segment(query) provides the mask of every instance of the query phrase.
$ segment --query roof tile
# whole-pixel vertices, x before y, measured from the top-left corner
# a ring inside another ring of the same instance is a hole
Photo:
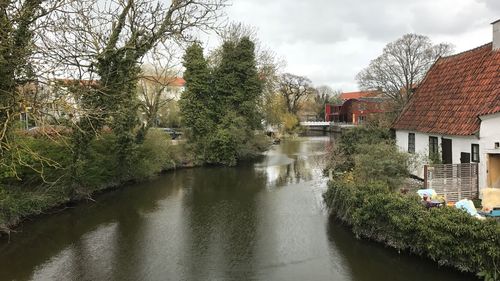
[[[450,135],[473,135],[479,130],[480,124],[479,116],[500,112],[500,51],[493,51],[490,43],[472,50],[448,57],[440,58],[432,67],[416,92],[393,125],[393,129],[407,130]]]

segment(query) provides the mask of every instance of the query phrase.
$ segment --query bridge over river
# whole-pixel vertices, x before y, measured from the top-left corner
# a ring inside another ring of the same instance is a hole
[[[351,128],[356,126],[356,125],[349,123],[343,123],[324,121],[302,121],[301,120],[300,125],[309,129],[312,130],[318,129],[323,130],[339,131],[343,128]]]

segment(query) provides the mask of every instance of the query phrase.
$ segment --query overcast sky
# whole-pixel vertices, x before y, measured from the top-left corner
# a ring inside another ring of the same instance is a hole
[[[405,34],[412,32],[429,36],[434,43],[447,42],[455,45],[455,52],[461,52],[492,41],[492,29],[490,23],[500,18],[500,0],[233,0],[232,6],[227,9],[230,20],[244,23],[258,28],[258,36],[263,45],[273,50],[288,62],[285,71],[309,77],[316,86],[325,85],[345,91],[353,91],[358,89],[355,79],[356,74],[373,59],[380,55],[384,46]]]

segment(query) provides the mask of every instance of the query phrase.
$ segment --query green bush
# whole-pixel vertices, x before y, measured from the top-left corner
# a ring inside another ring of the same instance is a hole
[[[385,183],[392,190],[396,190],[403,182],[405,178],[409,175],[408,168],[409,159],[408,154],[399,152],[397,147],[393,144],[389,144],[382,142],[381,143],[370,145],[364,144],[357,147],[358,153],[354,157],[354,174],[355,180],[361,182],[380,181]]]
[[[356,127],[348,130],[343,131],[338,142],[339,148],[347,155],[354,155],[358,153],[358,148],[363,145],[367,145],[376,144],[383,142],[393,142],[394,139],[390,131],[382,128],[364,127]]]
[[[384,183],[374,184],[370,186],[361,186],[345,183],[339,180],[330,182],[328,190],[324,195],[325,200],[333,215],[352,227],[354,233],[359,237],[364,237],[378,241],[402,251],[407,251],[427,257],[443,265],[452,266],[462,271],[477,273],[487,280],[500,280],[500,225],[495,221],[490,219],[482,221],[472,217],[465,212],[454,208],[440,208],[426,209],[419,201],[418,197],[407,196],[392,192],[387,192]]]
[[[395,190],[403,183],[405,178],[409,175],[409,166],[411,163],[409,155],[399,151],[387,130],[376,128],[357,127],[343,133],[336,144],[332,148],[329,152],[325,169],[333,172],[334,177],[341,177],[345,174],[351,174],[353,181],[364,183],[375,181],[380,181],[385,183],[391,190]]]
[[[150,130],[147,135],[143,143],[137,147],[135,158],[136,159],[131,177],[138,180],[150,178],[158,174],[162,171],[176,166],[176,162],[171,142],[164,132],[157,130]]]
[[[218,128],[216,132],[209,137],[208,144],[206,150],[206,162],[210,164],[219,164],[223,165],[232,166],[236,165],[238,160],[238,142],[237,135],[233,134],[231,130],[224,128]]]
[[[390,131],[386,130],[387,129],[368,127],[357,127],[343,131],[340,137],[336,141],[334,147],[330,150],[327,161],[326,168],[336,173],[341,173],[351,171],[355,165],[355,155],[359,154],[361,150],[366,150],[366,147],[370,145],[374,145],[382,143],[389,144],[395,144]]]
[[[104,133],[92,141],[87,154],[85,158],[79,162],[74,164],[77,172],[74,176],[73,181],[76,189],[76,193],[89,194],[94,191],[102,189],[109,186],[118,184],[120,181],[118,169],[118,158],[115,144],[118,138],[112,133]]]
[[[79,190],[88,193],[128,181],[133,180],[142,180],[150,178],[156,175],[162,171],[176,166],[176,162],[170,139],[163,131],[157,130],[149,130],[144,140],[141,144],[136,144],[132,147],[130,159],[132,159],[125,169],[128,173],[124,174],[120,172],[117,164],[118,158],[116,143],[117,139],[115,135],[111,133],[105,133],[92,142],[87,158],[79,165]]]
[[[32,215],[40,214],[49,209],[61,204],[61,201],[68,200],[66,196],[57,189],[46,192],[24,190],[18,187],[9,187],[9,188],[0,186],[0,233],[7,230],[8,225],[18,222],[20,218]]]
[[[262,133],[258,133],[250,128],[244,117],[238,116],[233,112],[231,112],[223,118],[222,124],[216,126],[214,131],[209,133],[201,140],[196,143],[198,153],[197,157],[199,158],[201,163],[219,165],[234,166],[241,160],[249,159],[259,155],[259,153],[268,149],[271,143],[269,138]]]
[[[7,227],[14,225],[23,217],[40,214],[49,209],[76,199],[89,196],[96,191],[115,186],[131,180],[141,180],[150,178],[162,171],[176,166],[185,158],[183,145],[173,146],[169,138],[164,132],[151,130],[141,144],[135,144],[131,151],[131,164],[124,168],[130,172],[126,174],[121,173],[118,166],[117,137],[111,133],[104,133],[92,141],[85,157],[77,163],[72,163],[72,155],[69,147],[63,138],[57,140],[43,137],[19,136],[18,144],[24,149],[20,150],[23,165],[16,166],[17,174],[1,173],[0,184],[0,233],[8,231]]]
[[[66,138],[62,137],[56,138],[50,138],[46,136],[36,137],[24,135],[16,135],[16,147],[11,150],[17,154],[19,161],[13,162],[16,173],[5,173],[0,172],[0,182],[9,185],[18,185],[28,187],[50,184],[56,182],[67,182],[67,171],[71,158],[71,152]]]

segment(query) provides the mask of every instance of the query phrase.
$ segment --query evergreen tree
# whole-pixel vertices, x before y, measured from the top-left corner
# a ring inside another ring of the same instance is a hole
[[[223,112],[224,116],[230,111],[234,111],[239,115],[245,118],[251,129],[257,129],[261,127],[261,121],[262,117],[258,109],[258,104],[262,90],[262,82],[259,78],[255,58],[255,47],[253,42],[247,36],[236,42],[231,41],[223,43],[222,50],[222,58],[219,66],[217,67],[215,79],[215,86],[216,94],[220,103],[224,105]]]
[[[249,39],[245,37],[235,42],[231,41],[223,43],[221,59],[215,69],[211,72],[204,57],[202,48],[197,44],[192,45],[187,51],[184,59],[186,90],[183,94],[180,101],[182,115],[186,126],[190,128],[192,134],[190,142],[199,161],[211,164],[236,165],[238,160],[255,154],[262,146],[256,145],[255,130],[261,128],[261,118],[258,108],[258,103],[262,89],[262,84],[259,78],[255,62],[254,45]]]
[[[213,119],[215,115],[213,111],[214,102],[212,101],[211,94],[210,83],[211,77],[207,62],[203,55],[203,48],[197,43],[193,43],[186,51],[183,64],[185,68],[184,77],[186,84],[186,89],[182,94],[179,102],[183,124],[190,129],[191,134],[189,141],[193,149],[199,160],[204,161],[204,156],[205,146],[210,129],[214,127]]]

